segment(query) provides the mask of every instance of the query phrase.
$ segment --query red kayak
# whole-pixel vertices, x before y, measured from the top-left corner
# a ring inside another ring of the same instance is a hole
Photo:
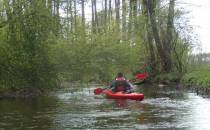
[[[140,101],[144,99],[144,94],[140,93],[128,93],[118,92],[114,93],[109,89],[103,91],[103,93],[108,97],[106,98],[117,99],[125,99],[136,100]]]

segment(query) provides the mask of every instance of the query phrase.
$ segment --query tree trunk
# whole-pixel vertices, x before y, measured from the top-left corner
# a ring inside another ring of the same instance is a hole
[[[134,20],[133,18],[134,21],[134,26],[136,31],[138,26],[137,25],[137,0],[133,0],[133,4],[132,2],[133,6],[132,4],[133,8],[133,16]]]
[[[81,0],[81,4],[82,12],[82,25],[84,29],[85,26],[85,17],[84,4],[84,0]]]
[[[175,0],[170,0],[169,7],[168,19],[167,26],[167,30],[165,40],[165,45],[168,51],[168,55],[171,55],[171,52],[174,39],[173,35],[174,33],[174,12]]]
[[[69,4],[70,8],[70,32],[73,32],[73,11],[72,4],[72,0],[70,0],[70,4],[69,2],[70,6]]]
[[[147,6],[147,2],[144,0],[142,2],[143,7],[142,11],[145,17],[145,22],[146,38],[145,36],[146,41],[145,45],[147,50],[149,54],[149,63],[152,70],[152,73],[156,73],[157,69],[156,58],[155,53],[155,49],[153,43],[152,30],[150,26],[149,25],[149,16]]]
[[[81,9],[82,13],[81,11],[82,15],[82,42],[85,43],[86,43],[85,30],[85,12],[84,9],[85,11],[84,7],[85,9],[84,5],[84,3],[85,5],[84,0],[81,0]]]
[[[56,9],[55,13],[56,11],[55,17],[56,21],[55,19],[56,24],[56,28],[55,33],[58,37],[60,30],[60,19],[59,8],[60,0],[56,0]]]
[[[115,0],[115,7],[116,19],[117,29],[119,32],[119,28],[120,16],[120,10],[119,12],[120,6],[120,1],[119,0]]]
[[[52,0],[48,0],[47,2],[47,6],[50,11],[50,12],[52,16]]]
[[[75,33],[77,30],[77,0],[74,0],[74,27],[75,31],[74,29]]]
[[[127,15],[126,10],[126,1],[124,0],[122,0],[122,40],[125,41],[126,41],[127,37],[126,30],[126,13]]]
[[[96,0],[92,0],[92,32],[95,33],[96,31],[96,26],[95,17],[96,19],[95,12],[95,2],[94,1]]]
[[[133,6],[133,1],[131,0],[129,2],[129,17],[128,30],[128,37],[130,38],[132,35],[133,25],[132,27],[133,23],[132,25],[133,21],[132,23],[133,19],[133,15],[132,13],[133,11],[132,12],[133,8],[132,4]]]
[[[109,15],[108,13],[109,19],[109,27],[112,19],[112,0],[109,0]]]
[[[105,31],[107,27],[106,28],[107,22],[107,0],[105,0],[105,6],[104,15],[104,19]]]
[[[98,22],[97,9],[97,4],[96,0],[94,0],[94,5],[95,9],[94,7],[95,20],[96,30],[100,29],[98,27]]]
[[[56,3],[56,14],[58,20],[59,18],[59,8],[60,0],[57,0]]]
[[[157,24],[155,13],[155,8],[156,6],[155,1],[147,0],[147,3],[150,21],[152,29],[153,34],[155,41],[158,52],[158,53],[160,57],[161,62],[163,71],[166,72],[170,72],[172,68],[171,64],[172,62],[171,56],[168,52],[167,47],[165,45],[163,40],[161,41],[159,34],[159,30]]]
[[[69,15],[70,10],[69,12],[70,8],[69,0],[67,0],[67,16],[66,14],[67,20],[66,19],[67,29],[67,38],[69,33],[70,28],[69,23],[70,23],[69,18],[70,20]]]

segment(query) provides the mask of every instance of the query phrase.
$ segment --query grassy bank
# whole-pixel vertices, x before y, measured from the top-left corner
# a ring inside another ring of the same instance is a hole
[[[193,69],[185,74],[184,75],[182,78],[181,82],[186,86],[190,87],[194,86],[192,87],[201,88],[210,88],[210,65],[203,65],[201,66],[197,66],[193,67]]]
[[[183,84],[183,86],[191,88],[210,89],[210,65],[199,65],[195,66],[191,66],[187,72],[183,74],[181,74],[177,72],[167,73],[163,73],[156,75],[154,79],[153,80],[152,78],[153,82],[158,83],[168,84],[175,83],[179,83]]]
[[[153,80],[152,78],[153,82],[158,83],[164,84],[179,83],[179,82],[181,78],[181,74],[177,72],[173,72],[169,73],[161,73],[155,76]]]

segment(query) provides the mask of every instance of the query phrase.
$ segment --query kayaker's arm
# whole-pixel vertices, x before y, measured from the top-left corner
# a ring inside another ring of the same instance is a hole
[[[110,87],[111,89],[115,87],[116,86],[116,82],[114,81],[112,81]]]

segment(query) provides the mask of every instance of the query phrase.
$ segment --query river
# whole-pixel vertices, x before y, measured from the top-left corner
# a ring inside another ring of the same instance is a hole
[[[210,99],[199,96],[194,93],[177,89],[173,86],[158,87],[153,85],[145,85],[136,87],[136,92],[141,92],[145,94],[145,99],[142,101],[120,100],[107,99],[101,95],[96,96],[92,93],[94,89],[101,86],[96,84],[86,85],[82,87],[80,85],[76,86],[68,85],[69,86],[58,90],[48,96],[31,99],[0,99],[0,130],[35,130],[33,129],[42,130],[55,130],[92,129],[103,129],[109,130],[113,129],[128,130],[181,130],[210,130]]]

